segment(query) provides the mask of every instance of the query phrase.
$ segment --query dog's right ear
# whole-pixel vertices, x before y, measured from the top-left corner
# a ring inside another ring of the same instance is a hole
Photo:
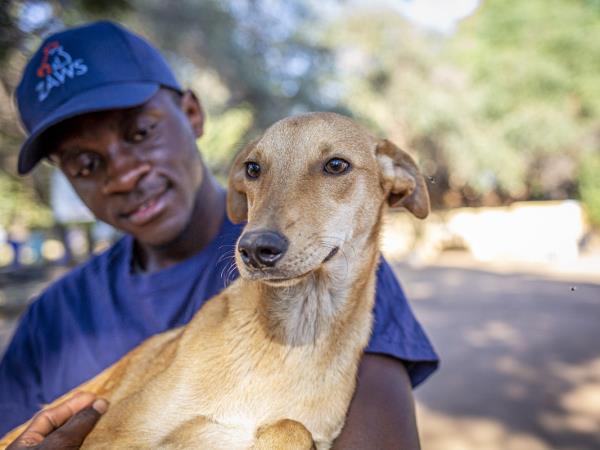
[[[228,179],[227,208],[227,213],[230,220],[236,224],[247,221],[248,209],[246,192],[244,187],[245,173],[246,168],[244,162],[247,156],[255,146],[258,141],[258,138],[245,146],[235,157],[230,169]]]
[[[376,155],[381,169],[382,181],[382,185],[388,197],[388,202],[390,206],[402,206],[419,218],[423,219],[430,213],[430,204],[428,192],[425,181],[412,157],[387,139],[384,139],[378,142],[376,149]]]

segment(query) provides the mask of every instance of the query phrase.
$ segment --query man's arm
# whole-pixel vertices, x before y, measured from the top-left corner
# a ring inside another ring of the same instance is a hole
[[[364,354],[359,368],[357,388],[349,409],[345,425],[340,435],[334,443],[333,450],[376,450],[398,449],[405,450],[418,450],[420,447],[415,415],[414,403],[410,380],[406,369],[402,362],[386,356],[373,354]]]

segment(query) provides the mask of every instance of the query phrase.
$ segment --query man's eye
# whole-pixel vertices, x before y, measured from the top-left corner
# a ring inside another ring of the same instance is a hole
[[[259,177],[261,169],[259,164],[254,162],[247,162],[245,163],[246,167],[246,175],[248,178],[255,179]]]
[[[323,170],[327,173],[333,175],[340,175],[346,172],[350,169],[350,163],[340,158],[331,158],[325,165]]]
[[[132,142],[139,142],[143,141],[146,137],[148,133],[149,132],[145,129],[140,129],[138,130],[132,134],[131,139]]]
[[[134,130],[130,137],[131,142],[135,142],[135,143],[144,141],[156,127],[156,124],[153,124],[146,127],[141,127]]]
[[[69,162],[67,168],[69,172],[75,177],[86,177],[90,176],[97,170],[100,165],[101,161],[99,156],[93,154],[85,153],[79,155],[74,159]]]

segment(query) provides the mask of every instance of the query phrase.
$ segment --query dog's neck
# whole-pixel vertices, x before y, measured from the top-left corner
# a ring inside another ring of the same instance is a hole
[[[308,275],[293,286],[283,287],[276,287],[256,282],[261,294],[260,315],[264,330],[270,338],[284,345],[294,347],[299,346],[316,345],[343,330],[349,330],[357,326],[370,327],[370,314],[374,299],[375,273],[379,255],[377,233],[371,234],[370,239],[364,239],[360,246],[340,251],[337,256],[324,267]]]

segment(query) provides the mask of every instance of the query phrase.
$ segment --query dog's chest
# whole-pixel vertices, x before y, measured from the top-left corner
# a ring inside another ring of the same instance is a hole
[[[340,431],[354,385],[352,370],[348,371],[349,377],[334,367],[318,365],[309,353],[298,350],[286,353],[278,362],[248,358],[235,362],[227,361],[227,370],[222,370],[220,377],[212,377],[209,371],[188,375],[197,379],[199,388],[192,388],[189,383],[177,383],[168,395],[178,400],[171,403],[178,405],[177,410],[170,411],[163,403],[162,410],[163,424],[168,433],[182,435],[181,429],[189,425],[191,439],[198,442],[226,443],[224,448],[248,448],[260,427],[270,424],[282,419],[292,419],[303,424],[311,433],[316,442],[330,442]],[[197,420],[202,417],[207,420]]]
[[[173,439],[179,448],[187,448],[185,442],[196,448],[249,448],[254,440],[258,429],[283,419],[292,419],[304,425],[312,435],[319,448],[326,448],[341,429],[354,387],[356,368],[360,350],[368,335],[368,325],[354,346],[336,346],[328,336],[316,340],[311,344],[288,346],[259,334],[260,327],[230,327],[221,321],[217,327],[199,326],[186,338],[182,337],[179,354],[170,366],[154,378],[135,394],[111,406],[110,413],[99,424],[115,437],[117,427],[122,433],[124,443],[146,441],[142,446],[149,448],[169,448],[168,442]],[[343,338],[336,334],[336,338],[348,342],[347,335]],[[139,405],[143,405],[143,413],[138,413]],[[252,324],[251,320],[235,322]]]

